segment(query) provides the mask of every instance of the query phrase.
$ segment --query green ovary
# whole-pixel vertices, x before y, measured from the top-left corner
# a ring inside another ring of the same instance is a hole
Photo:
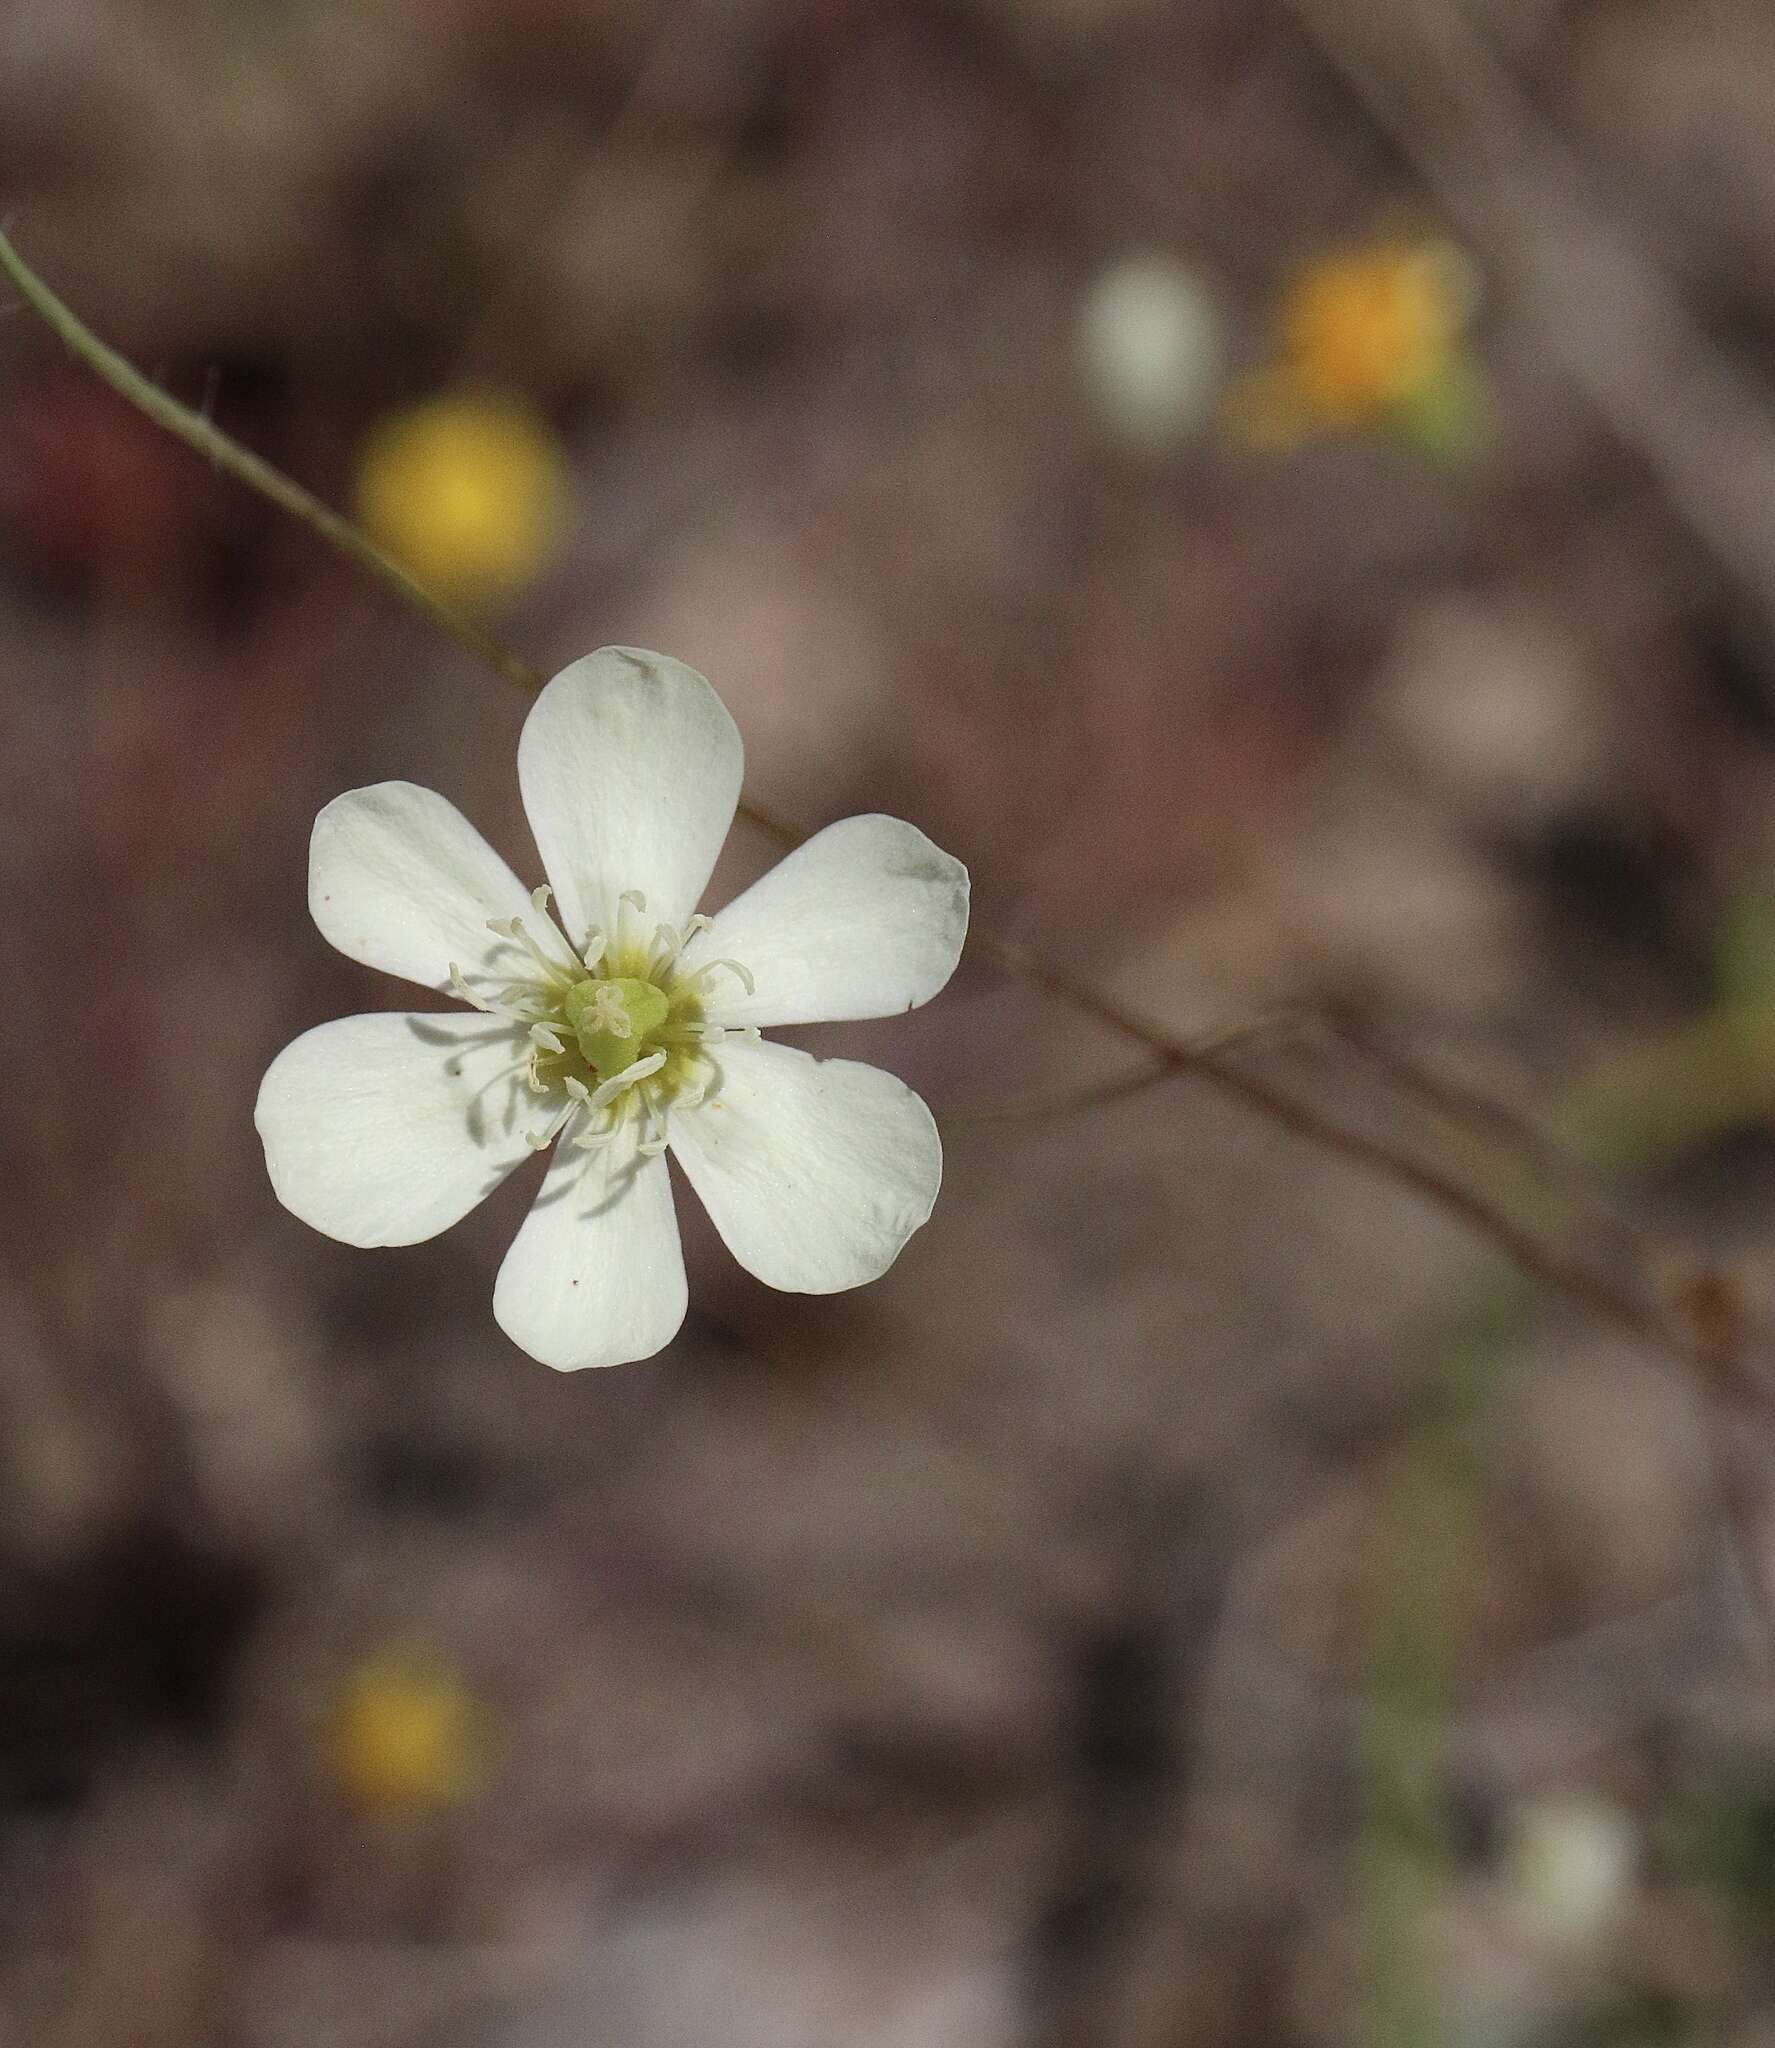
[[[649,1042],[667,1021],[671,1006],[666,995],[651,982],[629,977],[584,979],[569,988],[561,1004],[584,1059],[601,1081],[620,1073],[652,1050]]]

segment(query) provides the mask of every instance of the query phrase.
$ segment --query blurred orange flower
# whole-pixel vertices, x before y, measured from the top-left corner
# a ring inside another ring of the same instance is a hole
[[[1229,397],[1228,422],[1236,435],[1254,447],[1286,448],[1320,431],[1388,430],[1444,454],[1471,437],[1478,392],[1474,367],[1464,342],[1479,296],[1474,271],[1462,251],[1443,241],[1390,239],[1327,255],[1305,266],[1286,290],[1277,313],[1274,353],[1268,361],[1234,387]]]

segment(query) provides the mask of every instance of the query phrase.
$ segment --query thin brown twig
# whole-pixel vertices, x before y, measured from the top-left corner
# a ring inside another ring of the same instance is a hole
[[[1366,1024],[1342,1012],[1330,1012],[1314,1020],[1332,1042],[1358,1058],[1403,1099],[1415,1101],[1452,1128],[1531,1164],[1552,1187],[1562,1190],[1593,1213],[1618,1243],[1643,1263],[1651,1254],[1648,1232],[1627,1212],[1608,1176],[1564,1139],[1559,1130],[1539,1123],[1467,1083],[1433,1069]]]
[[[6,233],[0,229],[0,269],[51,330],[113,390],[218,469],[241,482],[322,537],[329,545],[364,567],[505,680],[534,693],[546,679],[533,666],[486,631],[469,613],[432,593],[350,521],[285,474],[222,431],[202,413],[173,398],[87,328],[22,259]]]
[[[1552,353],[1617,437],[1645,460],[1671,508],[1756,609],[1766,633],[1775,636],[1775,526],[1768,483],[1775,470],[1775,424],[1768,406],[1715,347],[1678,292],[1611,216],[1575,155],[1539,116],[1470,15],[1443,0],[1406,0],[1379,13],[1335,0],[1285,0],[1299,25],[1510,286]],[[1720,1513],[1767,1641],[1775,1641],[1775,1589],[1733,1437],[1747,1409],[1768,1404],[1768,1388],[1750,1363],[1750,1319],[1735,1309],[1728,1339],[1689,1313],[1680,1292],[1670,1305],[1688,1325],[1683,1347],[1714,1420],[1713,1473]],[[1696,1285],[1730,1292],[1724,1275],[1696,1262]]]
[[[1581,1304],[1600,1320],[1692,1365],[1698,1363],[1698,1348],[1604,1276],[1550,1248],[1490,1198],[1447,1177],[1440,1170],[1336,1119],[1213,1053],[1192,1047],[1105,993],[991,933],[980,932],[971,944],[974,952],[1145,1045],[1181,1074],[1194,1076],[1298,1138],[1412,1192],[1474,1230],[1529,1277]]]
[[[1244,1069],[1222,1051],[1190,1042],[1084,979],[977,925],[969,934],[968,951],[1148,1050],[1159,1068],[1198,1080],[1305,1143],[1413,1194],[1484,1239],[1526,1275],[1580,1305],[1600,1320],[1692,1369],[1703,1362],[1694,1343],[1601,1274],[1549,1247],[1498,1203],[1382,1139],[1355,1129]],[[372,574],[506,681],[534,695],[544,675],[461,610],[438,599],[347,520],[198,414],[171,398],[93,334],[26,264],[0,229],[0,269],[63,342],[112,388],[193,450],[303,523]],[[785,849],[801,845],[809,835],[761,805],[742,800],[740,813]]]
[[[1766,634],[1775,633],[1775,522],[1770,515],[1769,477],[1775,473],[1775,431],[1767,407],[1711,343],[1679,295],[1612,220],[1574,156],[1538,116],[1463,5],[1444,0],[1388,0],[1384,14],[1358,0],[1285,0],[1296,19],[1447,210],[1490,260],[1565,371],[1613,433],[1648,465],[1672,510],[1754,606]],[[1660,1290],[1708,1424],[1709,1466],[1716,1513],[1755,1622],[1754,1638],[1766,1668],[1775,1652],[1775,1586],[1757,1486],[1745,1463],[1744,1427],[1751,1414],[1767,1421],[1770,1392],[1750,1358],[1751,1327],[1739,1294],[1719,1269],[1697,1261],[1686,1285],[1665,1259],[1641,1259],[1641,1277]],[[1403,1950],[1419,1965],[1435,1873],[1413,1871],[1411,1905],[1371,1901],[1367,1942],[1374,1978],[1369,2027],[1378,2040],[1420,2032],[1416,1982],[1401,1990],[1389,1963]],[[1423,1586],[1425,1559],[1411,1552],[1388,1561],[1387,1582]],[[1370,1796],[1376,1817],[1397,1789],[1382,1772]],[[1434,1585],[1446,1605],[1450,1574]],[[1418,1074],[1402,1076],[1426,1100]]]
[[[1123,1101],[1176,1077],[1178,1070],[1171,1058],[1160,1058],[1130,1071],[1061,1089],[1038,1091],[992,1103],[945,1109],[938,1120],[946,1124],[987,1124],[1048,1120]],[[1273,1038],[1300,1021],[1292,1016],[1259,1019],[1190,1042],[1190,1050],[1197,1055],[1228,1057]]]
[[[1024,1121],[1046,1121],[1106,1106],[1142,1093],[1175,1077],[1175,1070],[1168,1061],[1158,1061],[1124,1073],[1067,1088],[1033,1092],[991,1103],[948,1107],[937,1114],[942,1125],[991,1125]]]

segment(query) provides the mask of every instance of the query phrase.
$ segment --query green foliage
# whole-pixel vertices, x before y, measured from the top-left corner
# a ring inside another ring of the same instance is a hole
[[[1741,1780],[1722,1782],[1674,1821],[1665,1847],[1673,1869],[1726,1895],[1736,1904],[1759,1917],[1775,1909],[1775,1779]]]

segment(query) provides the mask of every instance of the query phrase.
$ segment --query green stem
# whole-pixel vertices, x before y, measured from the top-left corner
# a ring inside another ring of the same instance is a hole
[[[1509,1269],[1497,1268],[1480,1281],[1445,1335],[1428,1393],[1430,1408],[1400,1455],[1383,1497],[1380,1568],[1370,1633],[1361,1756],[1365,1808],[1356,1859],[1364,1944],[1364,2048],[1436,2048],[1445,2037],[1437,1986],[1424,1935],[1434,1907],[1453,1879],[1457,1857],[1447,1814],[1446,1747],[1472,1605],[1480,1484],[1480,1433],[1496,1390],[1498,1369],[1527,1327],[1534,1291]]]
[[[1406,1444],[1386,1491],[1369,1655],[1362,1749],[1365,1815],[1356,1851],[1365,1954],[1366,2048],[1434,2048],[1446,2036],[1427,1938],[1436,1906],[1455,1878],[1444,1778],[1447,1732],[1456,1711],[1460,1656],[1472,1612],[1481,1489],[1482,1436],[1508,1365],[1527,1328],[1535,1294],[1519,1274],[1500,1268],[1481,1281],[1445,1334],[1428,1389],[1429,1409]],[[1600,1067],[1568,1094],[1555,1121],[1588,1160],[1625,1172],[1652,1169],[1701,1141],[1775,1111],[1775,1032],[1766,1009],[1727,1005],[1628,1055]],[[1723,1517],[1739,1548],[1748,1591],[1766,1619],[1767,1599],[1755,1549],[1735,1522],[1731,1469],[1721,1461],[1715,1475]],[[1704,1398],[1720,1402],[1720,1383],[1701,1376]]]
[[[1435,1769],[1453,1701],[1457,1648],[1462,1637],[1477,1492],[1473,1437],[1497,1361],[1521,1327],[1536,1284],[1553,1289],[1711,1383],[1707,1351],[1597,1272],[1566,1257],[1512,1211],[1390,1143],[1349,1127],[1232,1063],[1235,1044],[1196,1045],[1029,951],[976,926],[968,950],[1148,1050],[1153,1061],[1137,1073],[976,1114],[983,1118],[1058,1114],[1134,1094],[1172,1075],[1203,1080],[1274,1126],[1435,1206],[1499,1250],[1518,1270],[1487,1279],[1447,1336],[1434,1405],[1389,1492],[1385,1551],[1371,1647],[1371,1693],[1365,1752],[1368,1815],[1362,1844],[1370,1970],[1368,2013],[1376,2048],[1418,2048],[1439,2038],[1420,1945],[1424,1910],[1449,1862]],[[508,682],[533,695],[546,678],[463,611],[432,593],[339,513],[154,384],[99,338],[42,282],[0,230],[0,271],[61,340],[112,389],[196,453],[315,532]],[[1575,1097],[1567,1116],[1626,1164],[1657,1156],[1677,1130],[1710,1129],[1751,1094],[1766,1103],[1761,1044],[1727,1048],[1704,1026],[1675,1062],[1690,1069],[1691,1091],[1676,1118],[1654,1113],[1668,1102],[1663,1067],[1615,1075],[1593,1095]],[[1432,1095],[1457,1124],[1496,1134],[1497,1114],[1419,1076],[1405,1092]],[[805,832],[744,798],[739,812],[785,849],[804,843]],[[1642,1271],[1652,1271],[1657,1245],[1640,1244]],[[1710,1071],[1703,1050],[1736,1052]]]
[[[1665,1319],[1588,1265],[1565,1256],[1488,1196],[1405,1150],[1347,1123],[1254,1073],[1221,1049],[1199,1046],[1116,999],[1091,980],[1055,967],[1043,958],[976,925],[968,935],[968,952],[1147,1049],[1166,1072],[1195,1079],[1295,1138],[1427,1202],[1483,1238],[1531,1278],[1572,1298],[1592,1313],[1691,1371],[1699,1363],[1694,1346]],[[428,590],[345,518],[197,413],[173,399],[98,338],[26,264],[4,232],[0,232],[0,271],[64,343],[116,392],[201,456],[293,517],[364,568],[501,677],[533,695],[545,680],[539,671],[485,631],[475,619]],[[739,813],[786,849],[800,845],[808,835],[754,802],[742,798]]]
[[[508,680],[534,695],[546,680],[535,668],[487,633],[471,616],[429,591],[353,524],[284,474],[221,431],[203,415],[174,399],[92,332],[25,263],[4,231],[0,231],[0,271],[59,338],[115,392],[220,470],[254,490],[368,570],[428,620]]]

